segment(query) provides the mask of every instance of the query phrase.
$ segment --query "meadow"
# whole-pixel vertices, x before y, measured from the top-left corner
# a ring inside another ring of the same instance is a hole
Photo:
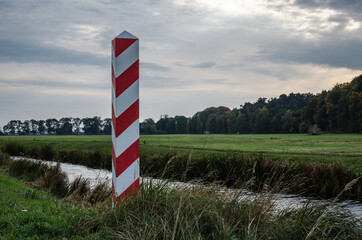
[[[143,135],[140,139],[140,149],[141,175],[183,181],[199,181],[207,183],[216,182],[227,187],[240,188],[246,188],[255,191],[262,191],[265,187],[275,192],[298,194],[326,199],[336,197],[348,182],[360,178],[349,191],[344,192],[341,199],[352,199],[362,201],[361,157],[362,135],[353,134],[313,136],[289,134],[261,135]],[[0,148],[3,152],[15,156],[25,156],[37,159],[49,160],[77,164],[95,168],[102,168],[111,170],[111,141],[110,136],[12,136],[0,138]]]
[[[217,134],[215,135],[141,135],[140,140],[140,151],[146,155],[158,154],[172,151],[180,153],[191,153],[195,155],[211,152],[232,152],[241,153],[247,155],[262,155],[274,160],[286,160],[294,162],[300,162],[327,163],[331,164],[337,161],[343,163],[346,167],[362,172],[362,134],[326,134],[314,136],[303,134],[251,134],[235,135]],[[98,150],[111,153],[111,137],[106,135],[86,136],[0,136],[0,146],[10,141],[20,143],[30,147],[50,144],[55,150]]]

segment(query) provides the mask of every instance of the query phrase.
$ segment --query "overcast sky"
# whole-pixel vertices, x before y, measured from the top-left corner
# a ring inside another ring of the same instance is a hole
[[[259,97],[277,97],[283,93],[310,92],[315,93],[332,88],[334,84],[345,82],[362,73],[362,0],[278,0],[274,1],[254,0],[247,1],[235,0],[148,0],[63,0],[46,1],[42,0],[0,0],[0,127],[13,119],[19,120],[69,117],[111,117],[111,76],[110,62],[111,40],[125,29],[140,38],[140,120],[151,117],[157,120],[163,114],[191,116],[206,107],[223,105],[233,108],[247,101],[254,102]]]

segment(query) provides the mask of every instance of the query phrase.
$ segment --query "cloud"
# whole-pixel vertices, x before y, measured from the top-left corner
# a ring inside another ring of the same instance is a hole
[[[275,44],[273,48],[269,48],[261,50],[256,58],[260,60],[262,59],[266,59],[272,62],[281,62],[287,65],[289,62],[298,63],[308,63],[324,65],[331,67],[341,68],[342,67],[358,70],[362,70],[362,49],[360,46],[362,45],[362,41],[355,39],[351,39],[336,41],[331,39],[322,43],[324,44],[313,44],[313,42],[303,41],[296,39],[282,41],[280,44]]]
[[[45,113],[60,117],[81,114],[92,116],[110,112],[110,41],[125,29],[140,38],[140,66],[141,118],[157,117],[161,114],[191,115],[197,111],[213,105],[237,106],[245,101],[254,101],[259,97],[273,97],[282,93],[311,91],[317,92],[339,82],[347,81],[360,72],[362,60],[362,28],[361,1],[314,1],[266,0],[245,1],[223,0],[172,1],[162,0],[122,0],[36,1],[0,0],[0,91],[0,107],[2,112],[8,112],[7,116],[1,115],[0,121],[21,118],[39,118]],[[22,102],[38,106],[31,111],[29,105],[22,107]],[[50,104],[47,98],[54,94]],[[100,101],[95,104],[94,95]],[[78,104],[73,108],[72,101]]]
[[[155,71],[159,71],[163,72],[171,70],[170,69],[170,68],[162,66],[161,65],[149,62],[141,62],[140,67],[144,69],[149,69]]]
[[[71,50],[65,48],[61,48],[56,46],[51,46],[40,43],[40,44],[25,41],[13,40],[0,40],[0,62],[16,62],[20,63],[37,62],[51,63],[68,64],[91,65],[102,65],[104,66],[109,64],[110,60],[104,57],[91,54],[88,52],[83,52]]]
[[[185,67],[198,68],[202,68],[200,69],[207,68],[214,68],[212,67],[216,66],[216,63],[214,62],[203,62],[196,64],[185,64],[181,62],[176,62],[176,65]]]

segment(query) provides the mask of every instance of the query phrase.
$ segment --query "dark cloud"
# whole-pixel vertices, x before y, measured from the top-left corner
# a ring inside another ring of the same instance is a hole
[[[311,42],[295,40],[284,41],[273,46],[273,48],[266,48],[260,51],[257,59],[260,60],[267,59],[272,62],[281,62],[286,63],[290,62],[299,63],[308,63],[322,65],[327,65],[331,67],[343,67],[358,70],[362,70],[362,49],[360,46],[362,45],[362,41],[349,39],[336,41],[331,40],[318,44]]]
[[[110,64],[110,59],[96,55],[91,54],[88,52],[83,52],[62,48],[55,46],[46,45],[41,43],[34,43],[26,41],[12,40],[0,40],[0,62],[16,62],[20,63],[35,62],[51,63],[68,64],[93,65],[106,66]]]
[[[362,1],[360,0],[295,0],[294,4],[302,8],[324,9],[332,9],[338,12],[346,13],[349,17],[356,18],[361,20],[362,18],[361,11],[362,13]]]
[[[351,10],[358,11],[362,9],[362,2],[359,0],[297,0],[293,3],[295,4],[303,7],[316,8],[329,8],[339,10],[343,9],[347,9]]]

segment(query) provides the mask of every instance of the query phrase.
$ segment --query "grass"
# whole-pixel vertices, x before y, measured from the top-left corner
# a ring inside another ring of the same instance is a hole
[[[263,197],[250,201],[239,202],[234,199],[226,199],[209,190],[201,189],[185,190],[167,189],[164,184],[144,183],[137,194],[112,208],[110,198],[106,201],[91,208],[78,203],[70,204],[31,188],[0,171],[0,239],[150,239],[256,239],[266,240],[271,239],[328,239],[361,239],[362,233],[357,221],[348,214],[341,211],[328,211],[327,206],[311,207],[307,205],[298,210],[288,209],[275,214],[271,202]]]
[[[188,152],[192,151],[196,154],[208,151],[217,151],[240,152],[253,155],[258,154],[262,154],[267,157],[275,160],[279,159],[284,160],[289,159],[295,162],[300,162],[305,161],[319,163],[331,163],[338,161],[345,163],[346,166],[357,170],[362,171],[362,135],[358,134],[327,134],[315,136],[300,134],[268,134],[224,135],[145,135],[141,137],[141,151],[153,151],[164,152],[169,150],[170,146],[177,151]],[[158,147],[158,149],[148,150],[149,146],[151,148]],[[142,146],[145,141],[146,145]]]
[[[56,198],[34,189],[11,177],[3,173],[0,173],[0,239],[68,239],[75,239],[78,237],[93,239],[93,234],[84,230],[79,226],[81,221],[89,218],[96,217],[97,211],[94,209],[82,207],[81,205],[72,206],[63,202]]]
[[[225,150],[217,149],[213,150],[198,148],[196,142],[194,147],[187,147],[188,137],[192,137],[195,143],[198,138],[202,138],[210,142],[216,142],[215,136],[220,138],[217,142],[222,143],[229,139],[227,143],[231,144],[233,139],[240,139],[239,135],[163,135],[161,136],[143,136],[141,137],[153,139],[150,144],[145,140],[141,141],[141,175],[146,176],[164,177],[184,181],[197,180],[205,182],[218,182],[229,187],[244,188],[246,184],[252,191],[260,191],[266,187],[276,192],[300,194],[321,198],[332,198],[338,195],[346,183],[361,176],[361,171],[357,168],[350,167],[346,162],[340,161],[327,164],[323,161],[296,161],[280,157],[272,158],[260,153],[249,153],[233,150]],[[55,143],[45,141],[54,139],[54,136],[40,136],[44,141],[39,141],[35,138],[19,136],[20,137],[10,137],[10,139],[28,139],[28,141],[12,142],[3,142],[2,149],[12,155],[22,155],[34,158],[79,164],[94,168],[104,168],[111,170],[110,151],[94,150],[72,150],[57,150]],[[342,198],[362,201],[362,178],[351,189],[343,194]],[[82,146],[90,139],[99,137],[77,136],[66,136],[65,139],[86,139],[87,141],[74,143],[76,145]],[[358,142],[359,135],[351,135],[350,141],[345,140],[347,135],[341,135],[344,142],[353,143]],[[173,138],[179,139],[174,144],[173,139],[169,147],[161,145],[152,145]],[[286,142],[302,142],[303,135],[282,135],[294,137],[294,140],[290,139]],[[335,135],[324,136],[324,142],[336,141]],[[280,135],[272,135],[269,140],[280,139]],[[254,137],[265,138],[266,135],[253,135]],[[358,156],[356,149],[354,153],[346,156]],[[305,136],[309,139],[321,136]],[[320,157],[312,152],[311,156]],[[354,160],[357,165],[362,162]],[[68,143],[65,140],[59,144]],[[58,140],[64,138],[60,136]],[[353,145],[350,149],[354,149]]]
[[[154,154],[163,153],[169,151],[170,147],[174,150],[181,153],[189,153],[192,151],[193,155],[202,154],[206,152],[215,152],[219,151],[236,152],[251,155],[256,155],[261,153],[265,156],[274,160],[290,160],[294,162],[301,162],[306,161],[316,163],[326,163],[330,164],[338,161],[344,163],[347,167],[362,172],[362,134],[325,134],[317,136],[313,136],[301,134],[261,134],[231,135],[219,134],[217,135],[142,135],[140,138],[140,151],[146,154]],[[0,146],[10,141],[21,143],[30,147],[37,146],[50,145],[56,150],[96,150],[111,153],[111,136],[98,135],[96,136],[0,136]]]

